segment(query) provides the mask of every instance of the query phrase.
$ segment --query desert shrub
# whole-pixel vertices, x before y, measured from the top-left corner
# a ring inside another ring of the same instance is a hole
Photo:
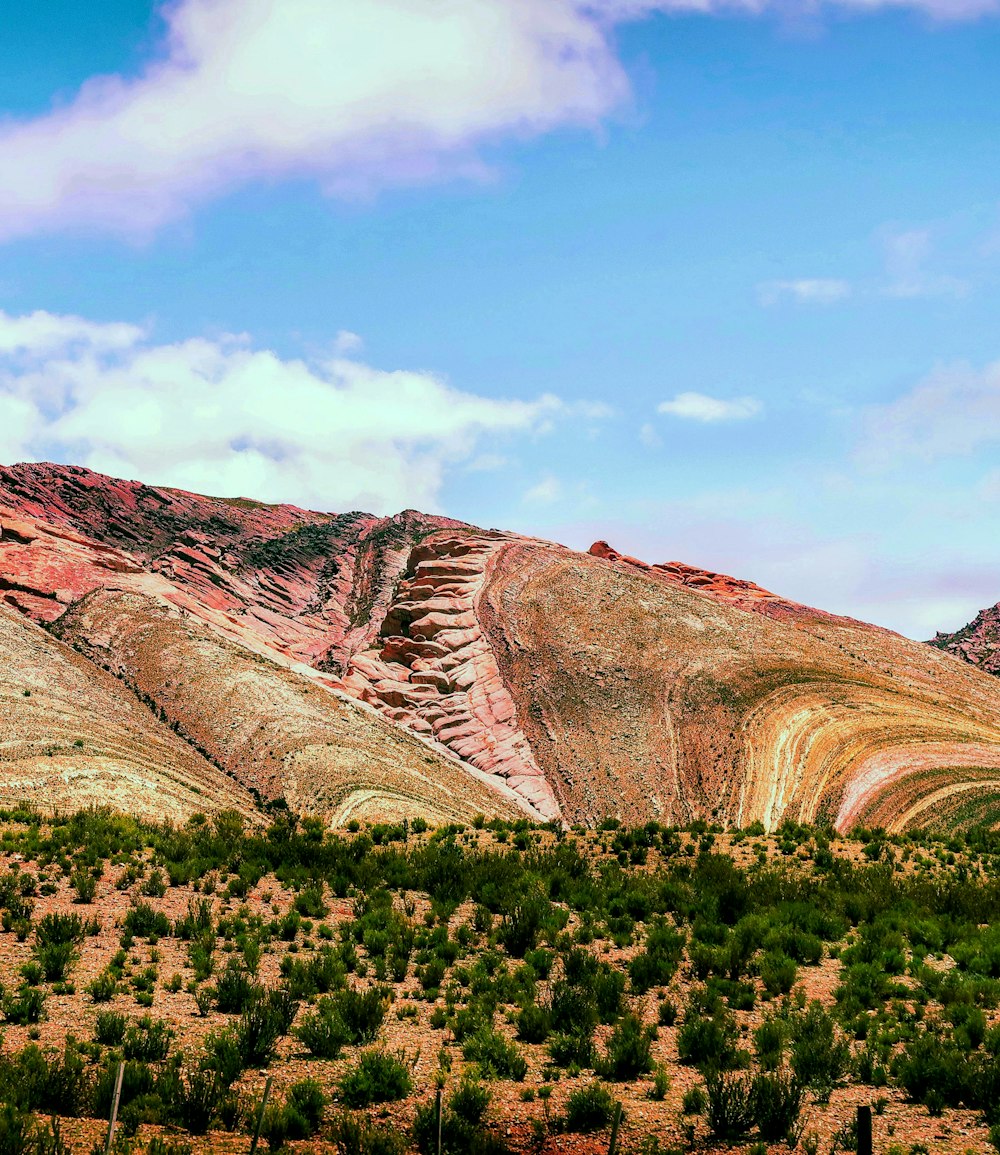
[[[310,1053],[318,1058],[331,1059],[339,1057],[341,1050],[349,1041],[349,1033],[336,1011],[331,999],[322,999],[315,1010],[302,1016],[294,1033]]]
[[[780,1066],[783,1059],[788,1030],[786,1023],[780,1018],[772,1016],[765,1019],[755,1030],[753,1035],[757,1059],[762,1069],[773,1070]]]
[[[46,995],[40,988],[28,985],[22,985],[14,993],[4,992],[2,999],[2,1008],[5,1020],[15,1025],[27,1025],[39,1023],[43,1018]]]
[[[243,1012],[235,1030],[235,1037],[243,1057],[245,1067],[263,1067],[268,1065],[274,1056],[277,1040],[288,1033],[299,1005],[289,998],[286,991],[261,989],[256,992]]]
[[[795,960],[782,953],[776,952],[769,952],[762,958],[760,970],[761,978],[766,990],[772,995],[787,994],[794,984],[797,976],[797,965]]]
[[[310,1138],[319,1128],[326,1100],[319,1083],[312,1079],[307,1079],[290,1086],[285,1104],[280,1106],[272,1105],[266,1110],[261,1125],[261,1133],[272,1150],[280,1150],[288,1140],[300,1140]]]
[[[340,1155],[406,1155],[408,1148],[405,1137],[396,1129],[374,1125],[364,1116],[357,1116],[344,1111],[330,1124],[329,1135]],[[450,1151],[445,1145],[445,1153]],[[436,1141],[436,1125],[434,1133]]]
[[[508,953],[515,958],[523,958],[527,952],[535,948],[540,931],[552,917],[553,906],[549,899],[534,891],[518,898],[510,904],[502,920],[498,936]]]
[[[600,1021],[606,1024],[615,1023],[622,1010],[626,978],[624,973],[603,961],[592,979],[592,991]]]
[[[166,1058],[173,1033],[166,1022],[162,1020],[155,1020],[147,1015],[128,1026],[123,1039],[123,1051],[125,1058],[142,1062],[158,1062]]]
[[[177,921],[175,925],[175,935],[186,942],[198,938],[204,934],[210,934],[214,940],[213,908],[211,899],[203,897],[188,899],[187,914]]]
[[[804,1013],[793,1018],[790,1029],[792,1037],[790,1063],[795,1076],[802,1085],[813,1090],[822,1097],[827,1096],[847,1069],[850,1053],[848,1043],[839,1037],[832,1018],[818,1001],[813,1001]]]
[[[673,1027],[676,1021],[678,1010],[676,1004],[668,998],[659,1003],[657,1015],[658,1021],[661,1026]]]
[[[85,925],[79,916],[75,914],[68,914],[51,913],[46,915],[35,925],[36,944],[43,945],[61,943],[75,943],[81,941],[85,934]]]
[[[475,1080],[464,1078],[443,1107],[441,1121],[441,1149],[444,1155],[509,1155],[507,1145],[487,1129],[486,1118],[491,1096],[488,1090]],[[436,1106],[433,1101],[418,1109],[413,1128],[414,1142],[421,1155],[437,1155],[438,1122]]]
[[[713,1135],[728,1142],[740,1139],[749,1133],[754,1124],[754,1106],[753,1081],[750,1076],[734,1072],[716,1072],[710,1074],[706,1081],[707,1101],[706,1105],[707,1119]]]
[[[12,1102],[22,1109],[71,1116],[76,1116],[90,1111],[93,1094],[91,1074],[76,1042],[69,1036],[62,1051],[44,1050],[32,1043],[0,1061],[0,1102]]]
[[[668,1068],[666,1064],[658,1064],[656,1068],[653,1084],[647,1093],[650,1098],[656,1101],[663,1101],[670,1089],[670,1080]]]
[[[89,870],[77,869],[70,877],[70,884],[76,892],[76,897],[74,901],[84,904],[92,903],[96,894],[97,880]]]
[[[193,1135],[204,1135],[215,1120],[226,1094],[226,1086],[218,1072],[200,1067],[187,1068],[176,1063],[157,1080],[157,1091],[168,1107],[174,1120]]]
[[[968,1055],[953,1040],[940,1038],[928,1031],[908,1043],[894,1064],[894,1072],[900,1084],[914,1101],[926,1104],[937,1110],[944,1106],[957,1107],[964,1103],[974,1107],[979,1105],[976,1083],[977,1068]]]
[[[655,921],[648,927],[644,949],[633,957],[628,968],[633,989],[641,994],[653,986],[665,986],[675,974],[683,953],[686,937],[663,919]]]
[[[124,1039],[128,1023],[125,1014],[108,1010],[99,1012],[96,1018],[94,1037],[96,1042],[103,1045],[115,1047],[120,1045]]]
[[[117,990],[117,982],[114,976],[108,970],[104,970],[85,987],[86,991],[94,1003],[101,1003],[110,1001],[114,996]]]
[[[713,1015],[705,1015],[689,1005],[677,1037],[678,1055],[682,1063],[703,1068],[721,1068],[728,1065],[732,1057],[734,1030],[731,1019],[722,1010]]]
[[[216,1073],[224,1086],[228,1087],[239,1078],[247,1064],[242,1050],[238,1034],[233,1026],[213,1033],[208,1036],[203,1064],[206,1069]]]
[[[550,1027],[550,1015],[547,1008],[531,1001],[518,1012],[516,1020],[517,1036],[520,1040],[532,1044],[538,1044],[544,1042],[549,1035]]]
[[[596,1066],[596,1072],[604,1078],[619,1081],[631,1081],[652,1070],[652,1041],[656,1035],[655,1027],[645,1027],[637,1016],[630,1014],[623,1017],[608,1039],[605,1054]]]
[[[49,982],[59,982],[64,981],[68,972],[78,957],[78,952],[72,942],[55,942],[35,945],[35,956],[43,972],[45,980]]]
[[[343,962],[330,946],[325,946],[308,960],[295,959],[289,955],[282,960],[281,971],[290,994],[296,999],[311,998],[318,994],[324,994],[344,986],[346,975],[346,969]]]
[[[36,1121],[31,1113],[7,1101],[0,1105],[0,1155],[66,1155],[71,1149],[63,1143],[58,1118],[53,1118],[50,1124]]]
[[[697,1084],[683,1093],[682,1100],[682,1112],[686,1115],[699,1115],[704,1112],[707,1104],[707,1096],[703,1086]]]
[[[753,1080],[751,1090],[753,1119],[763,1139],[769,1142],[785,1141],[793,1134],[801,1111],[803,1099],[803,1088],[795,1077],[781,1072],[757,1074]]]
[[[602,1129],[611,1122],[615,1109],[615,1101],[609,1090],[596,1080],[573,1091],[568,1097],[566,1107],[566,1126],[569,1131],[578,1132],[592,1132]]]
[[[481,1076],[485,1079],[511,1079],[521,1082],[527,1073],[527,1064],[516,1045],[499,1032],[483,1025],[463,1043],[463,1056],[467,1061],[477,1063]]]
[[[170,923],[165,914],[156,910],[148,903],[141,901],[130,908],[123,921],[123,933],[136,938],[151,939],[164,937],[170,934]]]
[[[350,989],[345,990],[332,997],[335,1010],[348,1032],[348,1041],[353,1045],[373,1042],[385,1018],[390,993],[388,988],[375,986],[363,992]]]
[[[217,976],[215,987],[215,996],[216,1006],[219,1011],[226,1014],[242,1014],[251,1002],[259,993],[260,989],[237,959],[230,958],[221,974]]]
[[[340,1099],[351,1108],[364,1108],[373,1104],[400,1100],[408,1096],[412,1088],[412,1081],[408,1065],[400,1057],[380,1049],[374,1049],[362,1053],[358,1062],[342,1076],[339,1086]]]
[[[324,918],[329,912],[329,907],[325,904],[322,885],[318,885],[305,888],[296,895],[293,903],[295,911],[306,918],[317,920]]]

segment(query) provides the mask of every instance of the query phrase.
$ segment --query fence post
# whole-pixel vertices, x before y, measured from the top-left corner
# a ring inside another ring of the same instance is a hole
[[[623,1111],[622,1103],[619,1100],[615,1105],[615,1109],[612,1123],[611,1134],[609,1144],[608,1155],[615,1155],[620,1124]]]
[[[123,1061],[119,1063],[115,1082],[105,1150],[105,1155],[111,1155],[114,1135],[122,1088],[125,1065]]]
[[[870,1106],[858,1106],[857,1111],[857,1155],[873,1155],[872,1120],[872,1111]]]
[[[273,1076],[268,1076],[266,1080],[260,1108],[258,1114],[251,1146],[250,1151],[250,1155],[255,1155],[258,1145],[264,1115],[272,1083]]]
[[[441,1155],[442,1149],[443,1106],[443,1092],[439,1086],[436,1095],[437,1133],[437,1155]]]

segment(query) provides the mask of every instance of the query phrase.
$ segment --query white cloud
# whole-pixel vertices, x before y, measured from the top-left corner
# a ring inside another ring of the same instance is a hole
[[[72,100],[30,120],[8,121],[0,129],[0,239],[60,228],[95,228],[141,236],[205,201],[251,180],[312,176],[329,192],[367,192],[389,185],[484,172],[477,150],[504,135],[530,136],[568,125],[594,126],[628,98],[629,85],[614,45],[613,24],[659,12],[780,12],[787,0],[181,0],[160,4],[167,28],[166,40],[138,77],[93,76]],[[884,6],[911,7],[945,20],[998,11],[1000,0],[829,0],[828,5],[860,11]]]
[[[549,474],[524,493],[523,500],[528,503],[537,504],[551,504],[557,502],[563,495],[563,487],[559,480]]]
[[[347,330],[339,330],[334,341],[334,351],[340,354],[346,354],[359,351],[363,348],[364,344],[363,338],[351,331]]]
[[[655,427],[651,422],[646,422],[640,427],[639,434],[639,439],[641,444],[649,449],[659,449],[662,445],[662,438]]]
[[[929,460],[970,455],[985,445],[1000,444],[1000,365],[999,361],[978,369],[964,363],[942,367],[933,372],[908,393],[895,401],[869,410],[865,418],[860,453],[862,460],[869,464],[886,464],[901,458]]]
[[[550,394],[529,401],[492,399],[461,391],[427,372],[385,371],[340,356],[317,366],[255,348],[247,338],[197,339],[157,345],[136,327],[98,324],[44,314],[13,318],[0,312],[0,460],[57,457],[104,471],[205,492],[283,500],[333,509],[364,508],[380,513],[406,507],[435,508],[446,471],[475,458],[481,448],[515,435],[529,435],[572,410]]]
[[[697,392],[690,391],[677,394],[672,400],[663,402],[656,408],[659,413],[679,418],[709,423],[749,419],[759,413],[762,408],[761,403],[755,398],[745,397],[728,400],[716,398]]]
[[[758,286],[757,290],[759,302],[765,306],[773,306],[784,300],[789,299],[800,303],[826,305],[833,304],[850,296],[852,287],[847,281],[839,279],[814,278],[813,279],[781,280],[765,282]]]
[[[931,231],[927,229],[913,229],[891,233],[884,238],[886,273],[889,280],[883,291],[887,296],[906,299],[945,296],[964,296],[969,290],[968,283],[954,276],[929,272],[925,267],[933,248]]]

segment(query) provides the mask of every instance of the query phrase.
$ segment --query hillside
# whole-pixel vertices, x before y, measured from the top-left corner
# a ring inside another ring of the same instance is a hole
[[[678,562],[647,565],[600,542],[584,555],[547,542],[409,511],[388,519],[358,512],[333,514],[208,497],[107,478],[80,468],[41,464],[0,468],[0,594],[9,618],[45,641],[29,658],[35,680],[56,683],[66,654],[126,710],[139,712],[158,736],[264,804],[280,801],[333,823],[413,817],[466,821],[477,814],[595,824],[604,818],[776,826],[785,818],[836,825],[953,826],[1000,821],[1000,683],[965,662],[877,627],[799,605],[748,582]],[[98,696],[79,690],[64,720],[87,745]],[[66,805],[93,800],[73,778],[61,787]],[[13,781],[20,770],[3,746],[0,781]],[[125,778],[106,797],[133,809]],[[189,809],[218,808],[210,791]],[[163,758],[151,738],[145,753],[158,766]]]

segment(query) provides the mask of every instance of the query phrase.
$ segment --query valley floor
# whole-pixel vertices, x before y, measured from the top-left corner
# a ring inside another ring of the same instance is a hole
[[[445,1152],[606,1152],[616,1102],[624,1108],[617,1149],[654,1155],[692,1150],[801,1151],[818,1155],[854,1149],[850,1128],[858,1104],[872,1104],[877,1153],[986,1152],[1000,1097],[1000,930],[1000,842],[990,834],[942,841],[858,831],[849,841],[815,829],[788,827],[776,834],[648,827],[584,832],[497,822],[427,830],[422,824],[369,827],[339,837],[279,814],[266,834],[244,829],[237,814],[160,828],[98,811],[53,821],[15,811],[0,826],[0,976],[4,1025],[0,1083],[0,1148],[39,1151],[55,1116],[62,1139],[77,1153],[103,1148],[115,1072],[127,1061],[116,1150],[163,1154],[247,1150],[266,1079],[273,1079],[261,1148],[385,1155],[436,1150],[435,1088],[443,1087]],[[35,1146],[5,1146],[4,1134],[35,1126]]]

